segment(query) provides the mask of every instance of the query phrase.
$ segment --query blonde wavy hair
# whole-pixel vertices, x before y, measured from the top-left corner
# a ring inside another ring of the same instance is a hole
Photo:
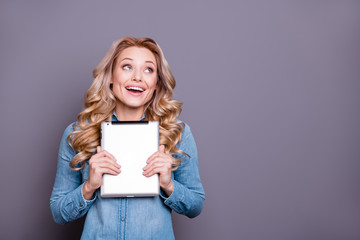
[[[110,86],[110,82],[112,78],[113,69],[119,56],[123,50],[129,47],[142,47],[151,51],[154,55],[156,60],[158,77],[156,90],[150,100],[145,106],[145,120],[152,121],[159,121],[159,143],[165,146],[165,152],[170,154],[179,153],[184,153],[176,145],[180,140],[182,132],[185,124],[177,120],[182,110],[182,103],[172,99],[174,89],[176,84],[175,79],[160,47],[155,41],[149,38],[144,38],[124,37],[115,41],[105,56],[93,71],[94,80],[92,84],[85,95],[84,110],[80,112],[77,118],[77,123],[73,125],[74,131],[70,133],[67,138],[68,142],[77,153],[70,163],[70,168],[77,171],[83,169],[87,160],[96,152],[96,147],[100,145],[100,127],[102,121],[111,121],[116,104],[116,99]],[[180,160],[176,160],[173,170],[179,165]]]

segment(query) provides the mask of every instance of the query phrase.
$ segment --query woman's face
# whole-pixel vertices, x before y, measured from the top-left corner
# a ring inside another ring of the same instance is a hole
[[[128,109],[144,111],[144,106],[151,98],[156,88],[157,78],[157,63],[154,54],[148,49],[140,47],[129,47],[122,51],[118,58],[114,68],[111,82],[113,85],[113,92],[117,100],[117,107],[124,110]]]

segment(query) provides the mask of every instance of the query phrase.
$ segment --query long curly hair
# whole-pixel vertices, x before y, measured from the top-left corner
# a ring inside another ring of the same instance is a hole
[[[75,130],[68,135],[67,141],[77,153],[71,161],[69,165],[72,170],[80,170],[84,168],[86,162],[96,151],[96,147],[100,145],[100,127],[102,121],[111,121],[116,104],[116,99],[110,86],[110,82],[112,78],[113,69],[119,56],[123,50],[129,47],[142,47],[151,51],[154,55],[156,60],[158,77],[157,82],[157,88],[149,102],[145,106],[145,120],[152,121],[159,121],[159,143],[165,146],[165,152],[170,154],[179,153],[184,153],[176,145],[180,140],[182,132],[185,124],[177,120],[182,110],[182,103],[172,99],[174,89],[176,84],[175,79],[160,47],[155,41],[149,38],[144,38],[124,37],[115,41],[105,56],[93,71],[94,80],[92,84],[85,95],[84,110],[80,112],[77,118],[77,123],[73,126]],[[179,166],[180,160],[176,160],[176,166]],[[175,166],[172,170],[176,170]]]

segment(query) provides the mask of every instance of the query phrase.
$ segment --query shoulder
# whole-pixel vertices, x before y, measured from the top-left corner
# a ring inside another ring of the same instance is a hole
[[[68,137],[70,134],[70,133],[74,131],[74,124],[76,124],[76,122],[72,122],[74,123],[69,124],[65,129],[60,142],[59,151],[59,155],[64,158],[70,160],[71,160],[76,153],[75,152],[68,142]]]
[[[66,127],[63,134],[62,139],[66,138],[65,139],[71,134],[69,133],[72,133],[75,129],[77,124],[78,124],[77,120],[76,122],[73,122]]]
[[[192,134],[191,129],[189,125],[183,121],[179,120],[183,125],[184,127],[181,134],[181,141],[183,141],[190,136],[192,136]]]
[[[177,147],[191,157],[193,157],[197,155],[197,149],[196,145],[191,129],[189,125],[182,121],[181,121],[184,125],[183,132],[182,130],[181,138],[177,145]]]
[[[68,136],[70,133],[74,131],[74,124],[78,123],[76,122],[74,122],[70,124],[66,127],[63,135],[64,135]]]

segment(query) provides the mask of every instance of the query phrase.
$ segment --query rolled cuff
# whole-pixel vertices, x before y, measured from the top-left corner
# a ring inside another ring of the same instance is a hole
[[[80,211],[78,212],[85,210],[87,211],[89,209],[96,199],[97,198],[95,192],[93,195],[91,199],[92,200],[87,200],[84,198],[82,190],[83,190],[83,186],[85,182],[79,186],[77,190],[80,189],[80,197],[79,194],[75,194],[75,195],[77,199],[74,200],[74,206]]]
[[[164,191],[160,191],[160,195],[164,200],[164,204],[171,208],[177,212],[182,212],[182,210],[179,205],[178,203],[183,202],[184,200],[184,186],[178,182],[176,180],[172,179],[174,187],[172,194],[170,196],[166,197],[166,195]]]

